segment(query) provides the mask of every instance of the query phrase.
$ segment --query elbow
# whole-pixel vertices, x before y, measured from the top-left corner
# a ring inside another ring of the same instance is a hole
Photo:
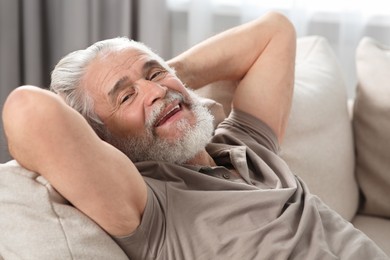
[[[293,24],[289,19],[288,17],[281,13],[274,11],[270,11],[265,15],[264,19],[267,19],[270,25],[274,28],[274,33],[283,35],[288,38],[292,41],[296,42],[296,32],[295,28]]]
[[[45,103],[40,92],[43,91],[37,87],[29,86],[24,86],[17,88],[10,93],[5,102],[3,107],[2,116],[4,128],[7,137],[13,136],[13,133],[17,132],[22,129],[27,130],[25,129],[33,130],[35,127],[28,127],[35,124],[35,121],[43,119],[39,115],[38,110],[44,110],[50,111],[50,108],[48,107],[44,109]]]
[[[34,89],[30,86],[23,86],[18,88],[17,88],[10,93],[5,102],[2,112],[2,117],[5,136],[7,140],[9,151],[12,157],[18,160],[18,156],[20,148],[20,144],[27,141],[28,137],[28,131],[35,128],[30,128],[30,124],[35,120],[33,111],[35,110],[33,105],[34,101],[34,95],[32,95]]]
[[[30,114],[34,109],[32,106],[32,98],[30,92],[32,91],[32,87],[28,86],[23,86],[18,88],[17,88],[10,93],[5,102],[2,113],[3,126],[8,142],[12,144],[13,138],[15,134],[28,126]]]
[[[34,154],[34,147],[45,138],[43,130],[55,112],[55,104],[59,104],[61,101],[56,95],[40,88],[31,86],[22,86],[12,91],[6,99],[2,112],[2,116],[4,131],[7,140],[9,151],[12,157],[25,167],[32,169],[23,163],[29,155]]]

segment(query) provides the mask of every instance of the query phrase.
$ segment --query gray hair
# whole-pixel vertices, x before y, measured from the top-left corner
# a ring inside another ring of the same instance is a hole
[[[94,110],[94,100],[81,85],[81,81],[88,66],[99,54],[118,51],[129,48],[135,48],[141,50],[155,59],[170,72],[174,74],[174,70],[167,65],[162,58],[153,52],[150,48],[143,44],[129,39],[125,37],[116,38],[99,41],[85,49],[72,52],[61,59],[52,71],[51,78],[50,90],[60,95],[70,107],[74,108],[77,111],[84,117],[102,139],[106,139],[108,133],[102,121]]]

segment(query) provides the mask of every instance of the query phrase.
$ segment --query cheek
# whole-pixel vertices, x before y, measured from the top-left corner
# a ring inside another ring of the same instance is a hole
[[[144,120],[143,113],[137,113],[133,109],[133,111],[126,113],[122,113],[106,121],[106,124],[111,133],[119,137],[126,137],[131,136],[142,135],[145,131]]]

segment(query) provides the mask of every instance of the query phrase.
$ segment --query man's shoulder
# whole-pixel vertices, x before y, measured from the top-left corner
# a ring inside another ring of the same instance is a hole
[[[280,148],[277,137],[275,133],[266,123],[259,119],[249,114],[244,112],[237,109],[233,109],[229,115],[224,121],[220,123],[215,131],[212,142],[217,143],[222,143],[232,145],[245,145],[250,147],[254,145],[260,145],[264,146],[270,150],[274,152],[278,152]]]

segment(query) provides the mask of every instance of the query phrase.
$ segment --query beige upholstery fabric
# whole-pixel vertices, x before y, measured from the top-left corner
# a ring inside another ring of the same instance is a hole
[[[216,82],[206,86],[195,91],[199,94],[204,97],[208,97],[214,100],[223,106],[224,114],[228,116],[231,110],[231,101],[233,97],[234,89],[237,85],[233,82],[227,81],[219,81],[221,82]],[[218,119],[217,121],[222,121]]]
[[[358,189],[354,174],[354,159],[352,129],[348,112],[346,91],[339,67],[328,43],[325,39],[317,36],[298,38],[297,49],[297,60],[295,78],[295,86],[292,110],[285,140],[282,149],[282,155],[292,168],[293,172],[301,177],[308,185],[312,193],[318,195],[322,200],[348,220],[352,219],[356,212],[358,205]],[[229,114],[232,95],[233,83],[225,82],[218,82],[211,86],[207,86],[197,91],[200,95],[216,100],[224,106],[225,114]]]
[[[355,141],[357,154],[356,171],[359,183],[365,200],[362,210],[365,213],[380,216],[390,217],[390,107],[390,46],[385,46],[369,38],[363,38],[358,47],[356,59],[358,79],[359,83],[355,100],[354,115],[354,123]]]
[[[291,117],[282,149],[282,157],[289,163],[293,172],[301,177],[308,185],[312,193],[318,195],[322,200],[348,220],[352,219],[358,208],[358,189],[354,174],[354,158],[352,130],[348,112],[346,90],[336,59],[327,41],[323,38],[315,36],[298,39],[297,50],[296,79]],[[202,95],[216,100],[223,105],[227,114],[230,112],[231,90],[235,84],[227,82],[219,82],[211,86],[207,86],[197,92]]]
[[[294,173],[302,177],[309,187],[312,193],[318,195],[321,199],[345,218],[350,221],[355,214],[358,204],[358,189],[354,174],[354,159],[352,130],[348,113],[346,89],[339,66],[332,50],[328,43],[324,38],[314,36],[298,39],[295,87],[291,115],[284,143],[282,147],[282,155],[288,163]]]
[[[390,220],[383,218],[366,216],[362,215],[357,215],[352,222],[354,226],[362,231],[370,238],[390,257]]]
[[[126,255],[106,233],[91,220],[67,203],[47,182],[44,178],[19,166],[14,160],[0,166],[0,233],[0,259],[38,259],[42,260],[65,259],[127,259]]]

